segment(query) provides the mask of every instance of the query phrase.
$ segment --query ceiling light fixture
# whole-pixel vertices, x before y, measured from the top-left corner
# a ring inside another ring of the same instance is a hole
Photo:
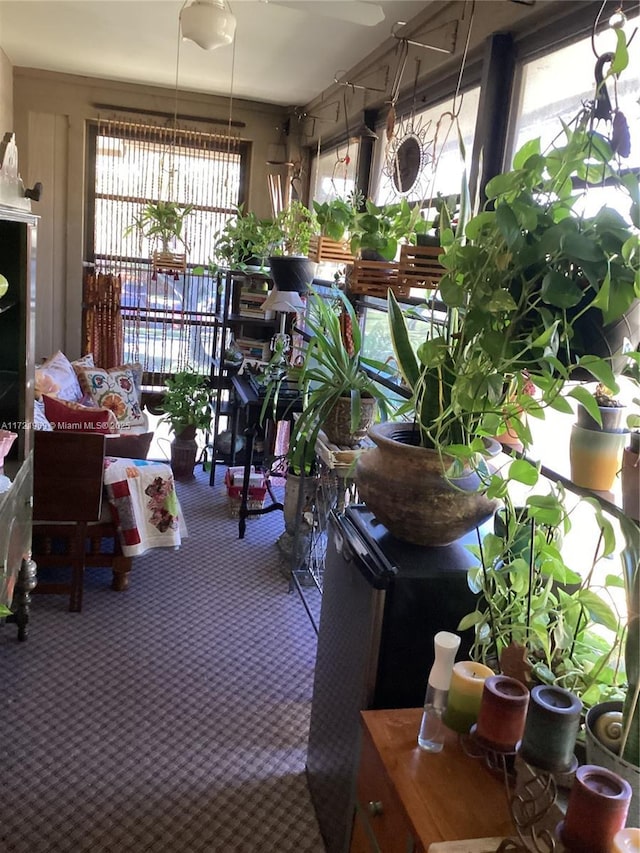
[[[180,26],[183,40],[190,40],[205,50],[212,50],[219,47],[231,44],[234,38],[236,26],[236,18],[227,6],[225,0],[193,0],[191,4],[183,6],[180,15]]]

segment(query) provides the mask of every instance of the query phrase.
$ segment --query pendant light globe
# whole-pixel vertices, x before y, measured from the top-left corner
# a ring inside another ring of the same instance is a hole
[[[235,34],[236,24],[236,19],[227,6],[225,0],[194,0],[190,4],[183,7],[180,13],[180,26],[183,40],[190,40],[205,50],[212,50],[232,43]]]

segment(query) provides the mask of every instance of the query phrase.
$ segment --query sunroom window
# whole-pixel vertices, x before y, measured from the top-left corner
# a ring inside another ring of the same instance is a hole
[[[94,178],[89,184],[91,219],[88,226],[86,257],[95,266],[95,272],[115,275],[121,278],[121,305],[125,361],[142,363],[149,383],[190,366],[207,375],[210,371],[214,336],[213,331],[216,279],[209,271],[215,236],[241,201],[247,148],[237,140],[211,134],[114,122],[104,122],[92,128],[89,158]],[[184,243],[169,246],[174,253],[186,253],[185,268],[156,268],[152,261],[154,250],[163,248],[130,227],[146,204],[162,201],[194,206],[183,228]]]

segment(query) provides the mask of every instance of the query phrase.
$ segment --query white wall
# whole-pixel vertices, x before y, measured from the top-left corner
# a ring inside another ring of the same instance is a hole
[[[13,125],[13,68],[8,58],[0,47],[0,137],[4,136],[6,132],[14,130]]]

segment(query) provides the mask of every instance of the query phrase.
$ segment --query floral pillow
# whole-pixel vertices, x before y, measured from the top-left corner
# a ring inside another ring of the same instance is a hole
[[[107,370],[94,367],[85,367],[77,368],[78,379],[83,393],[87,395],[97,406],[111,410],[117,419],[119,431],[131,430],[140,432],[146,430],[146,419],[140,407],[139,398],[133,370],[131,365],[122,365]]]

